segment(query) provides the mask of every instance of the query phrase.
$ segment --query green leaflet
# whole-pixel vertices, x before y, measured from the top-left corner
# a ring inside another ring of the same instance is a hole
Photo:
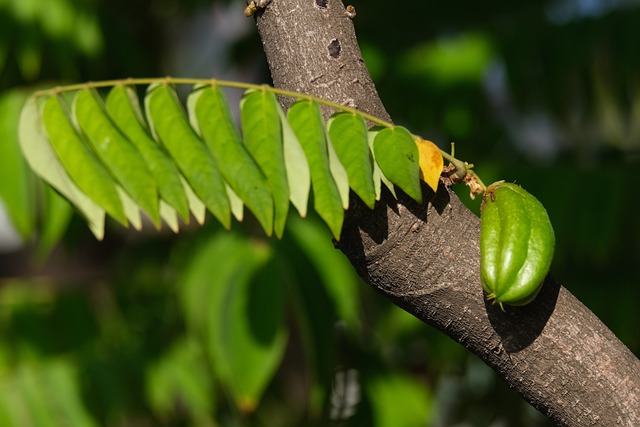
[[[124,225],[128,224],[120,198],[116,190],[115,185],[106,169],[102,166],[79,136],[69,120],[66,112],[59,97],[53,96],[45,101],[42,113],[43,122],[50,141],[65,170],[69,173],[70,177],[85,194],[92,199],[113,217]]]
[[[299,213],[300,217],[305,218],[307,213],[309,195],[311,187],[311,180],[309,166],[304,151],[296,137],[290,125],[282,108],[278,104],[278,111],[282,128],[284,151],[284,159],[290,193],[290,201]]]
[[[271,261],[271,247],[258,241],[244,238],[236,234],[218,233],[204,245],[197,248],[195,255],[184,276],[185,280],[180,290],[188,327],[196,333],[202,333],[208,339],[209,355],[212,368],[243,411],[249,412],[254,409],[281,361],[286,343],[286,332],[284,319],[285,305],[285,291],[281,272],[274,269],[276,264]],[[225,258],[225,263],[212,263],[211,260]]]
[[[174,90],[168,86],[161,84],[149,86],[145,101],[145,105],[152,130],[165,147],[178,166],[197,196],[202,200],[208,209],[222,224],[225,228],[230,229],[231,219],[230,205],[224,182],[214,160],[205,146],[191,127],[182,109]]]
[[[347,210],[349,206],[349,180],[347,172],[345,168],[342,164],[332,144],[328,141],[327,145],[327,149],[329,157],[329,166],[331,174],[339,193],[341,200],[343,209]],[[328,136],[325,128],[325,138],[328,140]]]
[[[350,187],[365,203],[369,208],[373,209],[376,199],[376,194],[373,177],[373,159],[369,148],[366,123],[362,116],[348,113],[338,113],[330,118],[327,124],[330,140],[341,162],[347,171]]]
[[[382,172],[375,158],[375,154],[373,146],[375,138],[380,131],[385,128],[376,126],[368,130],[368,143],[370,151],[373,157],[373,174],[372,176],[374,184],[374,188],[376,197],[376,201],[380,200],[381,194],[381,185],[383,182],[392,194],[394,198],[398,198],[395,192],[395,187]]]
[[[171,159],[166,155],[161,146],[153,140],[144,124],[137,97],[132,88],[125,86],[116,86],[109,93],[105,101],[107,109],[112,120],[126,136],[137,148],[157,183],[160,196],[177,211],[180,216],[185,222],[189,223],[189,205],[183,184],[180,179],[179,171]]]
[[[49,142],[41,118],[35,98],[30,98],[22,109],[19,126],[19,138],[22,152],[33,171],[75,205],[84,216],[91,230],[97,239],[101,240],[104,235],[104,228],[105,212],[100,206],[84,194],[72,180],[67,173]]]
[[[314,199],[314,207],[322,219],[326,222],[335,238],[339,240],[344,216],[344,212],[341,198],[329,166],[329,155],[324,126],[318,104],[307,100],[297,102],[290,107],[287,116],[289,122],[306,155],[310,168]]]
[[[289,207],[289,190],[284,159],[283,139],[277,100],[273,93],[264,91],[256,91],[245,94],[240,104],[241,120],[245,146],[264,174],[270,186],[274,202],[275,215],[274,220],[274,228],[275,234],[279,239],[283,234]]]
[[[101,100],[95,90],[87,89],[79,91],[75,96],[72,110],[79,126],[86,136],[94,151],[114,178],[131,197],[136,204],[142,208],[157,227],[161,224],[160,220],[158,195],[156,182],[139,152],[120,131],[110,119]],[[132,221],[135,227],[138,221]]]
[[[228,107],[223,91],[218,87],[207,86],[193,90],[188,99],[188,107],[192,126],[198,129],[208,148],[219,166],[222,175],[227,183],[257,218],[267,235],[272,235],[274,216],[273,199],[266,178],[243,144]]]
[[[420,203],[422,200],[422,194],[419,175],[419,158],[418,149],[414,140],[410,133],[404,127],[396,126],[396,127],[384,129],[378,133],[374,140],[374,152],[376,161],[384,174],[393,184],[397,186],[413,199]]]

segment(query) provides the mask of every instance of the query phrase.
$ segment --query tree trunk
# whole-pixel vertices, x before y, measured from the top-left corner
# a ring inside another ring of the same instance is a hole
[[[564,288],[548,276],[541,292],[534,302],[524,307],[507,307],[506,313],[485,300],[480,282],[479,220],[442,181],[436,194],[424,186],[425,202],[420,205],[401,195],[399,203],[386,194],[373,212],[353,196],[339,246],[365,281],[406,311],[443,332],[481,358],[529,402],[559,425],[640,426],[640,362],[601,321]],[[266,8],[257,12],[257,23],[275,86],[311,94],[354,107],[388,120],[388,114],[379,98],[360,54],[352,21],[339,0],[273,0]],[[291,101],[282,99],[286,108]]]

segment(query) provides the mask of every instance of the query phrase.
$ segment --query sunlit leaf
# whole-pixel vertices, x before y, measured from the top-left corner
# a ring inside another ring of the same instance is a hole
[[[278,110],[279,106],[274,93],[263,91],[256,91],[245,94],[240,105],[242,128],[245,146],[266,177],[270,187],[274,202],[275,213],[274,220],[274,230],[277,237],[281,237],[285,227],[289,206],[289,190],[285,165],[282,132]]]
[[[287,118],[308,159],[314,196],[314,208],[329,227],[334,237],[339,239],[344,218],[344,212],[339,191],[333,179],[329,165],[329,155],[324,126],[319,107],[315,102],[305,101],[299,101],[292,105],[287,112]]]
[[[179,227],[177,213],[174,207],[173,207],[163,200],[160,200],[160,213],[161,217],[167,226],[175,233],[179,232]]]
[[[381,195],[381,183],[384,183],[385,185],[393,195],[396,199],[395,187],[382,172],[375,158],[374,143],[375,138],[378,134],[384,128],[380,127],[372,127],[368,132],[368,144],[374,160],[373,174],[374,188],[377,202],[380,199]]]
[[[79,126],[86,136],[93,149],[104,165],[114,178],[131,197],[135,203],[143,209],[156,226],[160,227],[159,203],[158,199],[157,184],[143,159],[138,151],[121,132],[110,119],[98,94],[94,90],[87,89],[79,91],[75,96],[72,109]]]
[[[124,225],[128,225],[120,198],[115,188],[115,184],[106,170],[99,162],[81,139],[69,120],[66,108],[61,103],[61,98],[53,95],[45,101],[42,113],[43,122],[50,141],[58,157],[71,178],[83,192],[101,206],[109,214]]]
[[[142,221],[139,208],[138,206],[124,189],[120,186],[116,184],[116,189],[121,200],[126,217],[130,224],[134,229],[138,231],[142,229]]]
[[[185,178],[181,176],[180,178],[188,201],[189,208],[195,219],[198,224],[203,224],[205,220],[206,214],[207,209],[203,201],[196,195],[191,187],[187,182]],[[226,191],[226,185],[225,187],[225,193]]]
[[[278,111],[280,118],[282,129],[284,152],[284,158],[290,193],[290,201],[303,219],[307,214],[309,196],[311,189],[311,181],[309,165],[304,151],[290,125],[283,110],[278,105]]]
[[[402,189],[405,193],[418,202],[422,202],[422,196],[419,173],[419,158],[418,149],[411,134],[404,127],[396,126],[396,127],[384,129],[378,133],[374,140],[374,147],[375,159],[385,176],[395,185]]]
[[[347,172],[345,168],[342,164],[332,144],[327,143],[327,149],[329,157],[329,166],[331,174],[339,193],[343,209],[347,210],[349,206],[349,181]],[[325,138],[327,138],[326,131],[325,129]]]
[[[130,87],[122,86],[116,86],[109,93],[105,102],[111,119],[136,147],[152,174],[157,183],[160,196],[170,205],[175,208],[179,215],[185,222],[189,222],[189,205],[178,169],[159,144],[154,141],[146,128],[136,93]]]
[[[431,141],[421,139],[417,139],[416,142],[419,154],[419,164],[420,178],[432,188],[434,192],[437,191],[438,182],[443,169],[444,163],[442,155],[437,146]]]
[[[128,224],[120,198],[116,190],[115,184],[107,171],[80,137],[68,118],[68,112],[60,97],[52,96],[45,101],[42,113],[43,122],[52,146],[65,169],[80,189],[103,208],[113,217],[124,225]]]
[[[178,100],[174,90],[167,85],[157,84],[149,87],[145,101],[145,105],[152,129],[175,161],[195,193],[226,229],[230,228],[231,222],[230,206],[224,182],[215,162],[207,149],[190,125]]]
[[[65,170],[48,140],[42,123],[36,99],[31,97],[23,108],[20,119],[19,130],[19,136],[22,152],[30,166],[36,173],[76,206],[85,217],[90,228],[98,240],[102,239],[104,235],[104,222],[105,212],[100,206],[84,194],[71,179]]]
[[[362,199],[369,208],[373,209],[376,198],[373,176],[373,159],[368,144],[366,121],[359,115],[344,113],[339,113],[330,118],[327,124],[330,140],[340,160],[347,172],[351,189]]]
[[[223,91],[218,87],[206,86],[194,90],[188,99],[189,114],[193,127],[199,131],[209,150],[215,159],[225,180],[231,188],[257,218],[267,235],[272,235],[274,215],[273,200],[266,178],[243,144],[230,112]]]

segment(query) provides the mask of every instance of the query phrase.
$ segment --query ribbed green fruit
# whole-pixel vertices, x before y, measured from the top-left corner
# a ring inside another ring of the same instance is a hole
[[[518,185],[500,181],[490,185],[484,194],[481,209],[481,232],[480,239],[481,261],[481,278],[487,298],[501,304],[524,305],[530,302],[536,297],[549,270],[553,256],[555,241],[553,229],[545,209],[537,199]]]

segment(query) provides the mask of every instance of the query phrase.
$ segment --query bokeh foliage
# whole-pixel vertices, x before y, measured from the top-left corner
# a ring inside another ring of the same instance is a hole
[[[0,198],[24,247],[0,255],[0,424],[5,425],[303,425],[435,425],[545,425],[546,421],[520,400],[480,362],[455,343],[391,305],[360,282],[344,258],[331,245],[330,234],[315,220],[300,221],[293,215],[282,240],[265,239],[251,220],[230,234],[211,224],[175,235],[170,232],[129,233],[108,225],[106,240],[98,244],[67,204],[23,167],[15,138],[18,111],[27,93],[51,83],[166,74],[167,54],[192,16],[220,13],[242,14],[243,4],[207,0],[146,2],[69,0],[0,0]],[[567,0],[528,3],[452,1],[439,4],[424,2],[396,5],[377,0],[357,3],[355,23],[365,58],[385,104],[396,122],[445,147],[455,140],[457,156],[473,163],[485,183],[501,178],[521,184],[546,206],[554,226],[558,243],[552,273],[605,321],[636,354],[640,354],[639,320],[635,304],[640,298],[635,264],[640,257],[639,207],[634,198],[640,185],[637,169],[640,151],[640,9],[631,2]],[[269,81],[255,30],[229,43],[222,59],[241,75]],[[459,192],[471,209],[479,208],[462,187]]]

